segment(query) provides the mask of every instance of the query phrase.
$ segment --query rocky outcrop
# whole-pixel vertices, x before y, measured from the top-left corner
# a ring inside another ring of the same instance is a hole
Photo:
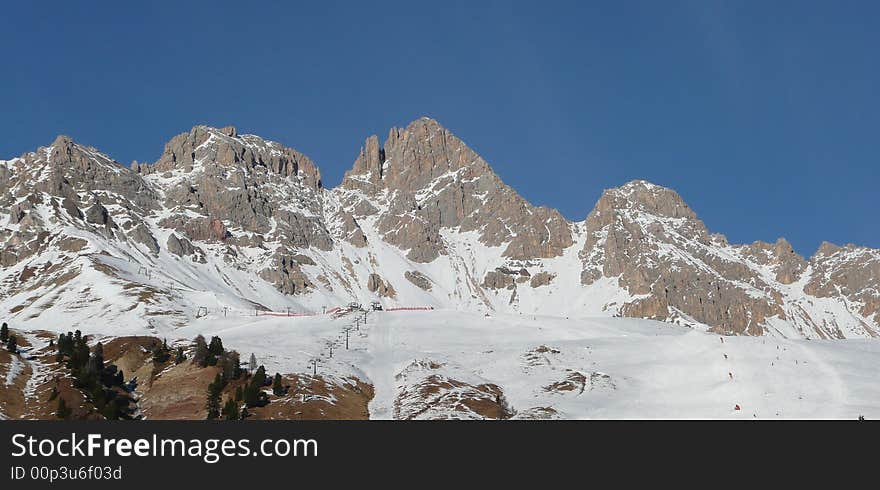
[[[162,155],[154,165],[139,164],[135,171],[146,174],[179,170],[189,173],[198,165],[227,167],[235,167],[267,172],[285,177],[295,177],[306,186],[317,189],[322,186],[319,170],[308,157],[297,151],[252,135],[240,136],[233,126],[217,129],[205,126],[196,126],[190,132],[178,135],[166,144]]]
[[[794,290],[784,287],[797,283],[809,272],[812,278],[803,289],[806,294],[816,296],[825,294],[849,297],[835,289],[844,284],[845,261],[830,259],[836,251],[833,246],[825,246],[809,263],[795,252],[787,241],[780,239],[774,244],[756,242],[750,245],[731,246],[723,236],[710,234],[703,223],[674,191],[642,181],[634,181],[620,188],[606,191],[586,220],[586,242],[580,254],[584,267],[580,280],[587,286],[602,278],[616,278],[618,284],[632,295],[633,299],[619,306],[619,313],[628,316],[705,325],[720,333],[762,335],[775,328],[774,322],[793,322],[801,332],[813,331],[821,338],[845,336],[836,320],[830,319],[810,301],[790,296]],[[859,272],[851,284],[852,299],[865,305],[871,305],[871,284],[875,284],[880,273],[863,265],[873,252],[865,248],[862,253],[853,251],[851,266]],[[876,326],[857,320],[850,322],[850,328],[864,335],[876,335]],[[821,270],[828,265],[840,274],[837,280],[822,281],[835,273]],[[877,311],[868,306],[858,313],[866,318]],[[870,291],[859,297],[855,290]]]
[[[69,197],[65,197],[61,203],[62,208],[68,213],[68,215],[75,219],[83,219],[83,214],[77,206],[77,202],[73,199]]]
[[[854,305],[862,316],[873,319],[875,325],[880,325],[880,250],[851,245],[839,246],[824,241],[816,253],[810,260],[809,265],[813,272],[803,290],[813,296],[824,298],[842,297]]]
[[[514,282],[515,278],[513,275],[500,271],[496,270],[494,271],[490,271],[485,275],[482,286],[489,289],[510,289],[514,288]]]
[[[148,250],[154,254],[158,254],[159,250],[158,244],[155,238],[144,224],[139,224],[132,229],[132,230],[128,232],[129,237],[134,241],[145,246]]]
[[[201,255],[200,251],[186,238],[179,238],[175,233],[170,234],[166,243],[166,248],[169,253],[182,257],[192,257]]]
[[[533,288],[537,288],[543,286],[549,285],[555,277],[554,274],[542,271],[535,274],[531,276],[529,285]]]
[[[210,220],[207,233],[213,240],[223,240],[222,232],[227,225],[246,232],[235,236],[241,245],[258,245],[256,235],[283,239],[292,249],[314,246],[326,251],[332,248],[333,241],[322,219],[322,185],[319,170],[309,158],[297,151],[252,135],[241,135],[232,127],[218,129],[197,125],[190,132],[178,135],[169,142],[159,160],[151,165],[139,164],[135,170],[166,189],[164,203],[166,208],[197,213]],[[165,220],[167,225],[195,240],[205,239],[205,233],[191,228],[199,223],[188,223],[178,216]]]
[[[716,252],[725,242],[718,237],[711,237],[704,224],[674,191],[641,181],[634,181],[620,188],[605,192],[586,220],[587,241],[581,255],[585,265],[582,277],[583,284],[589,284],[603,277],[618,277],[618,283],[637,298],[621,307],[620,313],[627,316],[665,320],[696,321],[724,333],[762,334],[768,318],[786,316],[779,298],[771,294],[764,279],[751,268]]]
[[[91,207],[87,208],[85,215],[85,220],[89,223],[105,227],[109,229],[116,227],[108,211],[100,202],[96,201]]]
[[[367,289],[371,292],[375,293],[382,297],[388,297],[393,298],[397,295],[394,289],[389,283],[385,281],[376,273],[371,273],[367,282]]]
[[[275,266],[264,269],[260,273],[260,277],[273,284],[283,293],[293,295],[301,294],[307,292],[315,286],[293,258],[282,255],[275,259]]]
[[[806,268],[807,262],[804,258],[797,254],[789,242],[783,238],[779,238],[775,244],[757,241],[748,246],[743,246],[743,255],[757,264],[768,266],[774,271],[776,280],[782,284],[791,284],[798,280]]]
[[[201,217],[197,218],[189,218],[182,216],[175,216],[166,219],[160,222],[160,226],[172,229],[180,232],[191,240],[198,241],[225,241],[230,235],[230,234],[223,222],[216,218]]]
[[[421,273],[417,271],[405,271],[404,277],[412,283],[421,289],[429,292],[432,288],[432,283],[428,277]]]

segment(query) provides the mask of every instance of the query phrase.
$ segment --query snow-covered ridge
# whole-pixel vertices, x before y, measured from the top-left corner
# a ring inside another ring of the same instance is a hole
[[[808,261],[794,254],[783,240],[774,244],[731,245],[720,235],[713,235],[674,191],[640,180],[606,192],[584,222],[568,222],[555,210],[532,206],[501,181],[477,154],[435,121],[423,119],[391,133],[383,149],[371,138],[341,187],[324,189],[317,166],[302,153],[254,135],[239,135],[235,129],[200,126],[171,140],[157,162],[124,167],[97,150],[61,137],[48,147],[0,163],[0,317],[45,329],[62,322],[72,328],[86,328],[91,321],[111,326],[120,333],[173,333],[207,311],[251,313],[264,309],[315,314],[346,303],[379,301],[387,307],[426,306],[457,310],[566,317],[631,316],[663,320],[694,328],[728,333],[815,338],[875,337],[880,331],[880,252],[866,248],[825,246]]]

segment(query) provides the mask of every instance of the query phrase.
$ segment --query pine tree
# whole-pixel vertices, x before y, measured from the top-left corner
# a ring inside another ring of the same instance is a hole
[[[223,418],[226,420],[239,420],[240,416],[239,408],[237,404],[234,399],[230,398],[225,404],[222,411]]]
[[[217,364],[220,368],[223,375],[224,379],[228,381],[239,377],[241,373],[239,354],[235,351],[229,351],[220,355],[217,360]]]
[[[267,377],[266,376],[265,367],[262,365],[260,365],[253,377],[252,383],[259,387],[265,386]]]
[[[104,367],[103,348],[102,343],[99,342],[95,347],[94,351],[89,359],[87,367],[89,374],[99,374],[103,372]]]
[[[170,349],[167,344],[167,341],[163,339],[163,343],[154,345],[153,350],[152,348],[153,362],[156,364],[162,364],[170,359]]]
[[[282,384],[282,378],[280,374],[276,372],[272,386],[273,392],[276,396],[280,396],[285,394],[285,390]]]
[[[175,360],[175,364],[180,364],[186,360],[186,356],[183,347],[178,347],[176,354]]]
[[[243,389],[240,385],[236,388],[234,397],[235,401],[239,402],[243,400]]]
[[[225,351],[223,347],[221,339],[217,336],[213,336],[209,345],[206,360],[206,365],[216,365],[217,363],[218,357],[222,355]]]
[[[66,419],[70,417],[72,410],[67,406],[65,401],[63,398],[59,398],[58,406],[55,414],[57,418]]]
[[[245,403],[248,407],[263,406],[267,404],[268,400],[265,394],[262,390],[262,387],[266,385],[267,378],[265,372],[265,367],[261,365],[253,376],[245,389],[243,394]]]
[[[194,340],[193,361],[197,364],[202,367],[206,367],[207,365],[208,347],[206,341],[202,335],[198,335]]]
[[[4,322],[0,328],[0,342],[1,342],[5,343],[7,340],[9,335],[9,331],[7,323]]]
[[[257,361],[255,356],[253,352],[250,356],[248,365],[248,369],[249,373],[253,373],[256,369],[257,363]]]
[[[223,382],[219,373],[215,377],[214,381],[208,386],[208,395],[206,404],[207,414],[207,420],[213,420],[219,418],[220,414],[220,407],[222,387]]]
[[[17,345],[17,340],[15,335],[9,335],[6,341],[6,348],[9,352],[13,353],[17,353],[18,352]]]
[[[67,332],[67,334],[61,334],[58,339],[57,346],[57,351],[56,362],[63,362],[65,357],[69,357],[73,356],[74,350],[74,338],[72,332]]]

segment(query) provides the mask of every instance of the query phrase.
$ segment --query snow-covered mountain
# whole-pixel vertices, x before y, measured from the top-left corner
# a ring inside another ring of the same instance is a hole
[[[392,129],[383,145],[370,136],[340,187],[325,189],[317,166],[303,153],[231,128],[197,127],[173,138],[155,163],[124,166],[96,150],[60,136],[49,146],[0,163],[0,316],[23,328],[67,329],[100,326],[104,334],[171,333],[205,312],[253,314],[259,310],[315,314],[351,302],[381,301],[385,307],[431,307],[476,312],[522,313],[561,317],[622,316],[662,320],[720,333],[815,338],[877,337],[880,332],[880,250],[825,244],[808,260],[796,254],[786,241],[734,245],[706,227],[674,191],[639,180],[605,192],[583,221],[570,223],[556,210],[531,205],[498,177],[486,162],[434,119],[422,118],[401,129]]]

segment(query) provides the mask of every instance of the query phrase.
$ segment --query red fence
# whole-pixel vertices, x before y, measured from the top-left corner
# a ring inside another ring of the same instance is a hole
[[[292,317],[298,317],[317,316],[322,314],[320,313],[309,313],[287,312],[278,312],[270,311],[256,310],[256,316]],[[394,307],[385,309],[383,310],[389,312],[398,311],[431,311],[435,308],[431,306],[425,306],[423,307]],[[323,314],[332,315],[347,310],[343,307],[335,307],[324,312]]]

